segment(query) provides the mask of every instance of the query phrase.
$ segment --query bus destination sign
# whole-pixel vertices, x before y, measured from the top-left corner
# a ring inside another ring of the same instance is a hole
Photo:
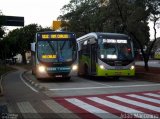
[[[64,39],[69,38],[69,34],[42,34],[41,37],[43,39]]]

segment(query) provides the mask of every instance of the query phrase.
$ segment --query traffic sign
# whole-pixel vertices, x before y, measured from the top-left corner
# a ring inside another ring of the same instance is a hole
[[[57,30],[61,28],[61,26],[62,22],[60,21],[53,21],[52,26],[53,30]]]
[[[0,20],[1,18],[3,20],[2,25],[5,26],[24,26],[24,17],[14,16],[0,16]]]

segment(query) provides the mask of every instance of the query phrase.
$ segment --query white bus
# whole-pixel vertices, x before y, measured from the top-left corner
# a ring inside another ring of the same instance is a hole
[[[90,33],[81,37],[77,39],[78,49],[78,65],[79,63],[78,69],[79,67],[78,74],[81,75],[99,76],[112,77],[113,77],[117,79],[121,76],[134,76],[135,74],[134,55],[133,45],[132,41],[129,36],[123,34],[113,33],[102,33],[98,32],[100,33]]]

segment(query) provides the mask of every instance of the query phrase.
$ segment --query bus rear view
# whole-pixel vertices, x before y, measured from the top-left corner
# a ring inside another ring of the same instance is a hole
[[[58,77],[56,78],[63,77],[68,78],[69,80],[70,76],[78,75],[77,74],[77,65],[76,58],[77,60],[76,45],[76,37],[74,33],[66,32],[41,32],[36,34],[35,54],[35,66],[33,69],[33,71],[38,79],[45,78]]]

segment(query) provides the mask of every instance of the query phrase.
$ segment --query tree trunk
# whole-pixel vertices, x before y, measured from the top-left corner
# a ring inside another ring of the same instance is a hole
[[[22,62],[23,64],[27,64],[26,59],[25,52],[23,52],[21,53],[22,57]]]
[[[144,59],[145,66],[144,67],[146,71],[149,71],[148,60],[150,59],[146,57]]]

